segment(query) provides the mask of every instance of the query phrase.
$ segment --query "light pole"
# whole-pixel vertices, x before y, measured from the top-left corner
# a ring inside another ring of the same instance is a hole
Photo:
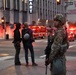
[[[6,0],[3,0],[3,8],[4,6],[3,10],[4,22],[4,26],[5,32],[4,33],[4,37],[6,40],[6,22],[5,11]]]
[[[65,5],[65,16],[67,19],[67,9],[68,5]]]

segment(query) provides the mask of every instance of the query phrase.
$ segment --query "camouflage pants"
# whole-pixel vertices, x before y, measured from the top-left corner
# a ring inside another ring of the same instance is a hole
[[[66,75],[66,59],[64,58],[62,59],[63,61],[65,69],[64,67],[64,73],[63,74],[57,74],[59,75]],[[52,71],[52,66],[54,65],[50,64],[50,75],[58,75],[56,74],[54,74]]]

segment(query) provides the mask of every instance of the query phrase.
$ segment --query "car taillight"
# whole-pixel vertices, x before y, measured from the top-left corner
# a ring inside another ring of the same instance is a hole
[[[41,28],[40,25],[39,28]]]
[[[72,37],[70,36],[69,34],[68,38]]]
[[[37,29],[32,29],[34,31]]]

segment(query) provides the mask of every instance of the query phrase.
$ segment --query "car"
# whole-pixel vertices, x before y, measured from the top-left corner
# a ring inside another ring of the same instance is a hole
[[[75,35],[72,31],[71,33],[68,33],[68,40],[70,41],[74,41],[75,39]]]

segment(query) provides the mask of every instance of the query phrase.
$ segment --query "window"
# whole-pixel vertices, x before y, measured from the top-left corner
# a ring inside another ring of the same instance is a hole
[[[10,8],[10,0],[5,0],[5,8]]]
[[[19,9],[19,0],[14,0],[14,9],[17,10]]]

